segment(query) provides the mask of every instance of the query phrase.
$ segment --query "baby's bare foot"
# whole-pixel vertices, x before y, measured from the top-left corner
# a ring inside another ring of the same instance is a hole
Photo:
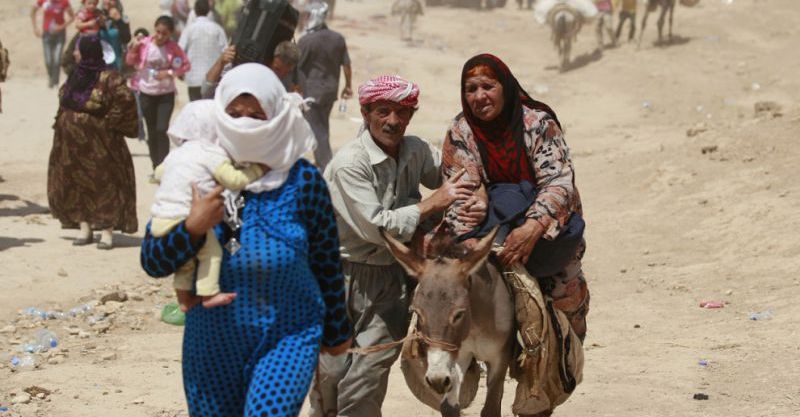
[[[219,293],[212,296],[202,296],[203,300],[202,303],[205,308],[212,308],[227,305],[231,303],[236,297],[236,293]]]

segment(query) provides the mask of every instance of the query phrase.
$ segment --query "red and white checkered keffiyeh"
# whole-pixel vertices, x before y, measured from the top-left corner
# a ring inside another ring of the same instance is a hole
[[[358,90],[359,98],[359,102],[362,106],[379,101],[388,101],[397,103],[401,105],[411,107],[416,109],[418,107],[419,87],[415,84],[398,76],[389,76],[385,75],[373,79],[360,86]]]

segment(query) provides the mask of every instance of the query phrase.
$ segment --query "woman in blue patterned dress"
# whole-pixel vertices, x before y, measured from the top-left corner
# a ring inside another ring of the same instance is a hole
[[[343,354],[349,346],[351,329],[344,307],[344,284],[341,272],[336,224],[327,187],[319,171],[301,156],[315,143],[299,108],[299,96],[286,93],[277,77],[266,67],[256,64],[244,64],[228,72],[218,87],[215,99],[199,103],[198,108],[206,107],[205,118],[213,127],[208,132],[230,153],[233,160],[246,154],[247,160],[262,163],[272,168],[266,175],[248,186],[243,194],[244,207],[229,196],[223,201],[221,186],[201,196],[195,187],[189,216],[164,237],[154,239],[148,226],[141,253],[142,267],[152,277],[166,277],[186,262],[192,262],[211,227],[225,248],[220,275],[220,285],[223,291],[237,293],[236,299],[229,305],[208,309],[197,306],[188,311],[183,346],[183,371],[184,387],[191,416],[297,416],[313,375],[320,350],[332,354]],[[183,131],[203,131],[196,123]]]

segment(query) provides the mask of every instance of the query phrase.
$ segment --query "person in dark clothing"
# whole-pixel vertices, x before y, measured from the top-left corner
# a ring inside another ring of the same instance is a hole
[[[329,29],[325,23],[328,7],[325,3],[312,5],[310,12],[306,34],[298,42],[301,54],[297,68],[300,74],[301,86],[305,97],[313,98],[315,101],[305,115],[318,142],[318,146],[314,152],[315,163],[320,170],[324,170],[332,156],[329,137],[329,117],[339,89],[339,72],[342,67],[345,78],[345,85],[341,92],[341,99],[346,100],[352,97],[351,79],[352,73],[348,51],[344,37],[339,33]]]

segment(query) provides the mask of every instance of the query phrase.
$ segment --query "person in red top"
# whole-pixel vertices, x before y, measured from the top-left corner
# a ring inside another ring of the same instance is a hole
[[[76,22],[76,27],[82,35],[89,35],[98,33],[102,24],[103,24],[104,17],[97,8],[98,0],[82,0],[83,8],[78,12]]]
[[[49,87],[54,88],[59,84],[60,66],[61,57],[66,38],[66,33],[65,29],[74,19],[74,12],[70,5],[69,0],[35,0],[30,16],[34,32],[36,36],[42,38],[44,51],[45,63],[49,78]],[[41,28],[37,25],[36,18],[38,10],[43,10],[43,25]]]

